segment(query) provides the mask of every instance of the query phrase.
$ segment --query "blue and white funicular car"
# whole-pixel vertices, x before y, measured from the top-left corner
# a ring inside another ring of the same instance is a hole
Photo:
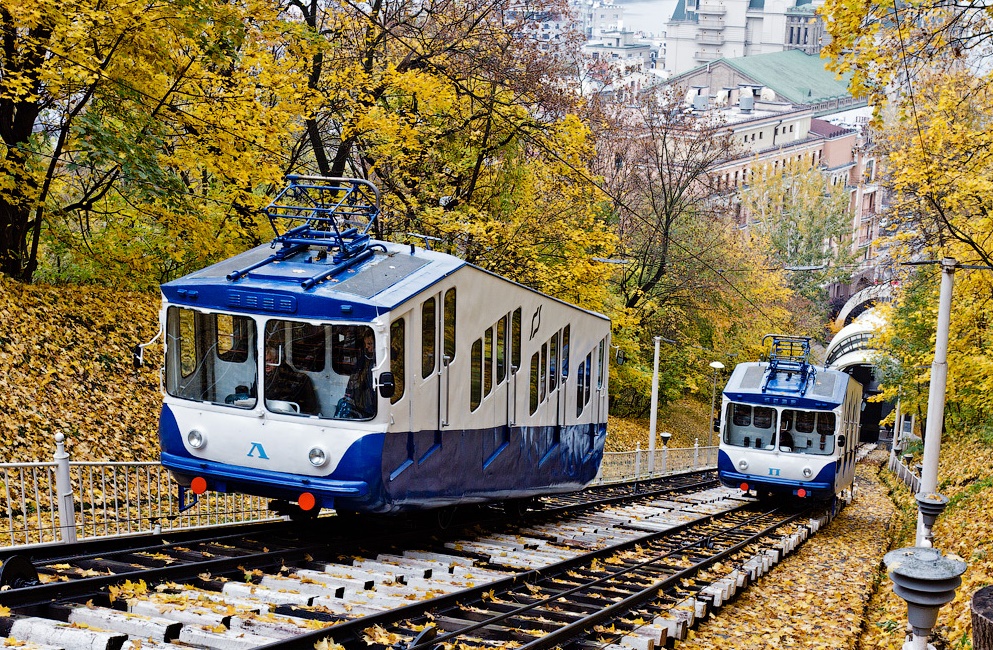
[[[762,495],[784,495],[804,498],[829,499],[853,486],[863,387],[846,373],[828,369],[817,370],[809,361],[810,341],[808,337],[769,335],[773,342],[769,361],[737,364],[723,392],[718,474],[722,484]]]
[[[606,435],[609,319],[532,290],[446,254],[371,238],[379,211],[378,189],[364,180],[290,176],[288,187],[265,209],[277,234],[273,242],[163,285],[162,324],[166,333],[164,399],[160,422],[161,462],[197,494],[209,490],[254,494],[296,504],[297,512],[315,513],[323,507],[346,511],[391,512],[487,501],[526,502],[537,495],[580,489],[597,475]]]

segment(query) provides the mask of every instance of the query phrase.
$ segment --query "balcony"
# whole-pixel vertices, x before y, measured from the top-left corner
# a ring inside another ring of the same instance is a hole
[[[723,33],[717,32],[719,33],[699,33],[697,37],[697,42],[703,45],[709,45],[720,46],[724,44],[726,39]]]
[[[701,16],[699,19],[697,24],[699,29],[714,30],[723,30],[725,27],[725,21],[721,18],[714,18]]]
[[[722,16],[726,14],[726,9],[723,5],[715,4],[711,4],[700,4],[697,9],[697,13],[701,16],[707,15]]]
[[[697,51],[694,56],[695,60],[702,62],[710,62],[715,61],[723,57],[720,52],[703,51]]]

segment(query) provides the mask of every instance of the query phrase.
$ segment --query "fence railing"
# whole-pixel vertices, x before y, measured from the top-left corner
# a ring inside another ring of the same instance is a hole
[[[891,453],[889,458],[888,469],[892,472],[904,483],[910,488],[912,494],[916,495],[920,490],[921,479],[918,473],[903,461],[907,460],[897,453]]]
[[[208,492],[200,496],[194,505],[181,503],[179,486],[158,462],[72,462],[64,446],[64,435],[56,434],[56,451],[51,462],[0,463],[0,549],[151,532],[167,532],[196,527],[268,521],[281,518],[268,509],[269,500],[245,495]],[[698,444],[691,448],[660,448],[651,453],[640,448],[631,452],[606,452],[595,484],[605,484],[660,476],[716,466],[717,447],[702,447]]]
[[[195,504],[181,510],[180,487],[158,462],[71,462],[64,448],[64,436],[57,433],[54,460],[50,462],[0,464],[0,548],[38,544],[74,542],[81,539],[152,532],[165,532],[207,525],[219,525],[274,520],[280,518],[268,509],[269,500],[256,497],[208,492],[199,496]]]
[[[669,474],[716,467],[718,447],[714,446],[701,447],[697,442],[692,448],[671,448],[664,446],[651,452],[641,449],[640,444],[635,451],[625,452],[605,452],[600,471],[594,484],[602,484],[652,478]]]

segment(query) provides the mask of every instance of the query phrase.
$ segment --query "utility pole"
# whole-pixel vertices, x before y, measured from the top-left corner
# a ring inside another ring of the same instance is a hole
[[[660,347],[661,336],[654,336],[654,363],[651,398],[650,427],[648,446],[648,469],[649,475],[653,475],[654,469],[656,438],[657,416]]]
[[[954,274],[958,266],[954,258],[942,258],[941,263],[942,272],[939,296],[939,306],[936,331],[935,353],[931,370],[920,493],[927,495],[936,492],[939,455],[943,423],[948,366],[947,356]],[[917,546],[930,545],[924,541],[928,532],[922,516],[919,512],[916,541]]]

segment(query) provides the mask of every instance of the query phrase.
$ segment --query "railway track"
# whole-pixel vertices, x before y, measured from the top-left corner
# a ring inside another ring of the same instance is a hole
[[[755,512],[754,505],[721,488],[707,487],[710,476],[685,477],[683,488],[646,484],[597,492],[594,505],[568,497],[509,526],[507,518],[490,517],[462,523],[462,527],[430,535],[425,528],[364,524],[360,535],[335,527],[345,522],[319,520],[306,528],[262,525],[240,534],[174,540],[131,540],[130,548],[110,546],[67,557],[7,558],[0,570],[14,579],[0,593],[0,636],[58,647],[116,650],[179,642],[196,648],[310,648],[329,637],[341,647],[434,647],[440,643],[466,643],[484,647],[505,647],[511,640],[526,647],[583,646],[583,639],[621,637],[660,641],[681,636],[694,620],[769,567],[772,553],[780,557],[824,521],[807,513]],[[32,571],[37,571],[39,582],[31,585]]]

